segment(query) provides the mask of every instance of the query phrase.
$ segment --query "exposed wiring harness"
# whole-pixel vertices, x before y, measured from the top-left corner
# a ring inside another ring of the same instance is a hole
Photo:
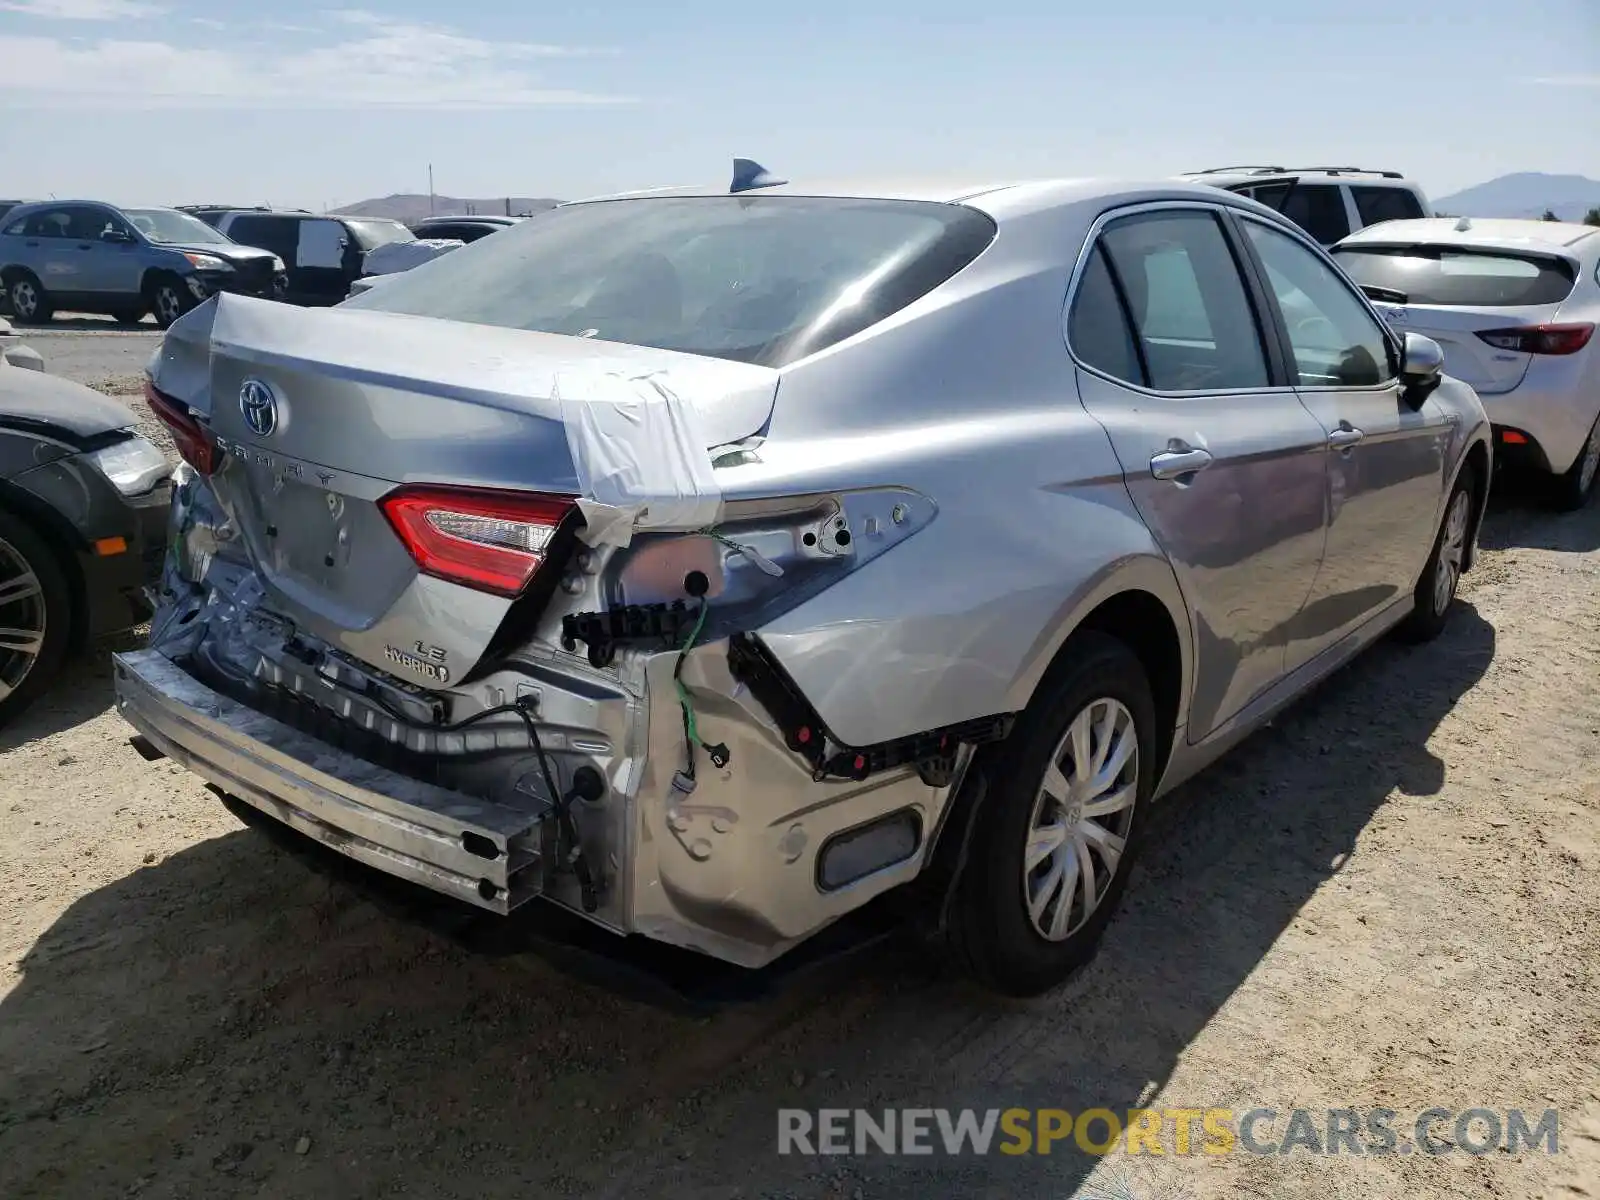
[[[673,680],[682,713],[685,744],[685,767],[673,776],[672,787],[683,794],[691,793],[696,785],[697,748],[704,749],[714,767],[724,768],[732,758],[728,747],[721,743],[707,744],[701,739],[692,699],[681,678],[684,663],[703,631],[709,608],[702,588],[699,598],[699,607],[694,624],[678,651],[673,673]]]

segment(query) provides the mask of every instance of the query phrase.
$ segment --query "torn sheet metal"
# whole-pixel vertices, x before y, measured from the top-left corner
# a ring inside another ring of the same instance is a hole
[[[553,392],[560,409],[582,498],[578,503],[587,523],[581,539],[592,545],[628,546],[636,528],[696,529],[713,525],[720,519],[722,499],[698,410],[675,391],[666,372],[627,375],[615,372],[568,372],[557,375]]]

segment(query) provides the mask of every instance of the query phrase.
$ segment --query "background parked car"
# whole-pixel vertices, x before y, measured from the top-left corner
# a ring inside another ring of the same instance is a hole
[[[67,655],[93,637],[117,632],[147,620],[151,610],[143,589],[159,577],[170,504],[170,464],[160,449],[134,431],[135,415],[124,405],[82,385],[35,370],[22,370],[0,358],[0,725],[16,714],[44,689]]]
[[[15,319],[26,324],[48,322],[57,309],[108,314],[132,324],[152,310],[163,328],[216,292],[233,292],[268,298],[280,296],[284,280],[284,263],[272,254],[238,244],[191,215],[165,208],[118,208],[99,202],[48,202],[16,207],[0,223],[0,273]]]
[[[287,287],[283,298],[292,303],[312,306],[333,305],[345,299],[353,282],[365,273],[364,256],[368,251],[390,243],[416,241],[415,235],[401,222],[389,219],[315,214],[303,211],[253,209],[228,211],[217,218],[217,228],[235,241],[269,250],[287,265]]]
[[[469,243],[516,225],[527,218],[506,216],[473,214],[430,217],[410,224],[411,231],[420,239],[452,239]]]
[[[1292,168],[1261,166],[1216,168],[1187,174],[1184,178],[1252,197],[1281,213],[1317,238],[1325,246],[1331,246],[1353,231],[1384,221],[1428,217],[1433,211],[1421,187],[1397,172],[1345,167]]]
[[[1475,387],[1488,411],[1500,450],[1497,461],[1534,468],[1551,476],[1556,506],[1570,510],[1586,504],[1600,475],[1600,349],[1593,338],[1600,311],[1600,227],[1541,220],[1433,219],[1391,223],[1352,235],[1337,246],[1333,256],[1368,293],[1394,329],[1427,334],[1443,347],[1447,371]]]

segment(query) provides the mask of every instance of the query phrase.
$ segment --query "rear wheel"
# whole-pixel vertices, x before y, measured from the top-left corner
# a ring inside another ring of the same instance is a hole
[[[1074,638],[1070,666],[1037,696],[1010,737],[989,758],[990,787],[975,827],[966,870],[957,884],[950,939],[961,965],[987,986],[1010,995],[1034,995],[1059,985],[1091,960],[1122,897],[1155,774],[1155,712],[1148,682],[1138,659],[1120,642],[1096,632]]]
[[[1476,475],[1472,467],[1463,468],[1447,505],[1444,517],[1432,551],[1414,592],[1414,609],[1397,630],[1404,640],[1421,643],[1437,637],[1445,626],[1455,600],[1468,549]]]
[[[53,316],[53,307],[45,290],[35,277],[30,274],[23,273],[12,278],[6,291],[11,305],[12,315],[22,324],[47,324]]]
[[[45,543],[28,527],[9,514],[0,511],[0,726],[16,715],[42,691],[58,671],[67,649],[70,629],[71,595],[64,575]]]
[[[1584,447],[1570,468],[1563,474],[1555,477],[1553,502],[1558,511],[1574,511],[1583,507],[1588,501],[1593,493],[1597,479],[1600,475],[1600,416],[1590,430]]]

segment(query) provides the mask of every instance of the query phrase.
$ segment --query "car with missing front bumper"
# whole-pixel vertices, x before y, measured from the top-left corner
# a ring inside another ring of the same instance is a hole
[[[147,591],[159,578],[166,547],[171,465],[162,451],[136,431],[134,414],[125,405],[74,382],[0,361],[0,725],[15,716],[43,692],[67,656],[93,639],[132,628],[152,615]]]
[[[799,188],[742,164],[731,189],[687,188],[571,204],[402,274],[334,309],[305,310],[223,296],[176,323],[150,367],[149,397],[187,462],[175,493],[171,545],[148,649],[116,657],[116,702],[149,753],[170,755],[240,801],[347,856],[495,914],[550,900],[610,928],[759,967],[876,896],[901,888],[925,929],[995,988],[1026,993],[1049,987],[1087,960],[1111,920],[1152,803],[1382,634],[1438,634],[1471,559],[1493,465],[1487,425],[1472,389],[1440,374],[1436,344],[1394,334],[1312,239],[1260,203],[1197,185],[1064,182],[959,188]]]

